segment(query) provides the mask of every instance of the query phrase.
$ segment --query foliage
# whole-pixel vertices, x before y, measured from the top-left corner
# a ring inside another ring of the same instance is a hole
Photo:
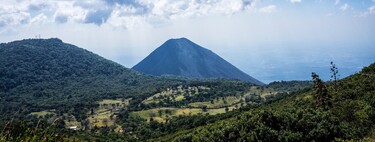
[[[12,122],[6,124],[2,130],[0,136],[0,141],[52,141],[62,141],[65,136],[65,135],[58,130],[56,126],[61,120],[55,119],[57,120],[53,121],[50,125],[49,123],[43,120],[39,120],[37,126],[33,127],[35,126],[29,124],[25,121],[21,121],[16,123],[12,123]]]
[[[374,109],[375,105],[375,63],[365,68],[361,72],[341,80],[337,81],[338,86],[337,91],[332,91],[331,85],[327,86],[327,94],[332,95],[332,105],[326,109],[315,109],[316,100],[314,96],[316,92],[309,90],[291,94],[287,97],[271,103],[236,115],[232,115],[228,118],[203,126],[190,129],[181,130],[149,141],[341,141],[352,140],[357,141],[373,133],[375,117]],[[315,84],[324,85],[317,76],[314,76]],[[319,93],[325,92],[320,88]]]
[[[336,65],[337,64],[335,64],[331,61],[330,65],[331,64],[330,70],[331,74],[331,78],[330,81],[334,84],[332,85],[336,90],[337,84],[338,79],[339,81],[339,73],[338,75],[339,71]]]
[[[229,96],[233,96],[244,93],[249,90],[252,85],[244,82],[232,80],[228,80],[220,79],[222,80],[208,81],[210,80],[204,81],[195,81],[191,82],[187,87],[187,85],[169,88],[170,92],[164,93],[166,95],[158,95],[162,93],[159,93],[149,98],[143,102],[148,102],[142,104],[142,108],[168,107],[177,107],[188,106],[196,107],[196,105],[190,105],[193,102],[206,102],[220,98],[225,98]],[[180,97],[181,95],[182,99],[176,99]],[[197,88],[195,89],[188,89],[190,88]]]
[[[272,88],[278,91],[294,92],[308,88],[311,88],[313,86],[313,82],[311,81],[275,81],[268,84],[267,87]]]
[[[32,112],[39,112],[41,111],[55,109],[57,114],[61,116],[64,112],[75,116],[78,120],[82,120],[87,117],[86,113],[89,109],[97,106],[96,102],[104,99],[129,98],[136,96],[135,102],[140,101],[156,91],[160,88],[180,84],[187,81],[172,78],[168,79],[148,76],[130,70],[118,64],[103,58],[86,50],[77,47],[73,45],[67,44],[58,39],[28,39],[0,45],[0,122],[6,122],[12,119],[16,119],[20,120]]]
[[[319,108],[328,109],[329,106],[330,108],[331,99],[330,101],[330,96],[327,91],[327,88],[323,81],[321,80],[317,74],[313,72],[312,75],[313,80],[314,84],[315,93],[314,95],[316,102],[316,107]]]

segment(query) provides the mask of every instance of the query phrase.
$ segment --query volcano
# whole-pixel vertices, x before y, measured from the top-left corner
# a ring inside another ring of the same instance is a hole
[[[216,54],[210,50],[209,50],[198,45],[186,38],[181,38],[177,39],[171,39],[167,41],[155,50],[149,55],[144,59],[132,68],[137,71],[156,76],[168,75],[172,75],[188,77],[197,78],[223,78],[236,79],[249,82],[255,84],[259,85],[263,85],[263,83],[243,72]]]

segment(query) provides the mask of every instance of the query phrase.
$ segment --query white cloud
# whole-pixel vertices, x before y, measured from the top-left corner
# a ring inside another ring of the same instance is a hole
[[[10,26],[16,25],[23,24],[28,22],[30,18],[30,13],[26,12],[20,8],[22,8],[22,6],[6,5],[0,5],[0,27],[5,26],[12,25]]]
[[[290,0],[291,3],[298,3],[302,2],[302,0]]]
[[[39,25],[41,25],[47,22],[48,21],[48,17],[44,14],[42,13],[30,19],[30,24]]]
[[[274,5],[271,5],[264,7],[260,9],[259,8],[259,12],[264,13],[272,13],[277,11],[277,7]]]
[[[26,12],[20,11],[11,11],[13,10],[7,11],[10,9],[0,9],[0,27],[5,26],[12,26],[16,25],[25,24],[29,22],[30,18],[30,14]],[[8,12],[3,12],[6,11]]]
[[[164,17],[169,18],[174,17],[197,16],[201,16],[211,14],[233,14],[253,7],[256,0],[199,0],[201,1],[193,0],[161,0],[157,1],[153,0],[139,0],[139,3],[147,7],[151,8],[149,15],[155,15]]]
[[[338,5],[340,2],[340,0],[335,0],[335,5]]]
[[[349,4],[346,3],[344,4],[339,8],[343,11],[347,11],[345,10],[349,9],[350,5],[349,7]]]
[[[104,25],[114,27],[120,27],[128,29],[140,26],[153,27],[157,26],[161,23],[167,24],[173,20],[185,18],[224,15],[229,16],[247,11],[257,11],[261,13],[270,13],[275,12],[280,8],[273,5],[262,5],[266,7],[256,7],[258,3],[263,2],[260,0],[84,0],[64,0],[58,1],[36,0],[2,0],[0,3],[0,27],[8,26],[15,27],[21,25],[39,25],[47,22],[64,23],[73,23],[94,24],[98,26]],[[340,10],[345,11],[351,8],[356,8],[354,4],[348,3],[338,0],[333,0]],[[363,10],[362,15],[367,15],[374,12],[373,8]],[[303,0],[287,0],[286,3],[301,3]],[[327,10],[327,13],[332,12]]]
[[[86,16],[88,12],[88,10],[78,6],[73,5],[75,4],[74,1],[61,1],[57,3],[57,8],[53,16],[55,21],[59,23],[72,22],[84,22]]]
[[[231,15],[245,10],[254,9],[255,5],[259,0],[156,0],[89,0],[85,1],[77,0],[52,1],[38,0],[19,0],[15,1],[5,0],[0,2],[0,26],[12,26],[28,24],[34,24],[46,21],[50,21],[58,23],[93,23],[97,25],[108,24],[115,26],[126,27],[132,25],[136,25],[140,22],[143,23],[153,21],[165,21],[169,19],[172,19],[188,17],[203,16],[214,14],[218,14]],[[152,25],[152,23],[148,23],[147,25]]]
[[[111,15],[108,20],[108,24],[117,27],[119,26],[128,28],[140,25],[152,26],[153,24],[150,22],[161,21],[167,21],[170,19],[175,19],[189,17],[197,17],[204,16],[212,14],[217,14],[230,15],[246,10],[252,9],[255,7],[255,3],[259,0],[199,0],[201,1],[193,0],[157,0],[159,1],[151,0],[137,0],[137,6],[131,5],[117,5],[114,9]]]
[[[360,13],[360,15],[358,16],[362,17],[366,17],[370,15],[375,14],[375,5],[368,7],[367,11]]]
[[[132,15],[137,12],[136,11],[134,8],[126,6],[121,6],[119,5],[114,8],[110,16],[105,24],[109,25],[116,28],[117,27],[128,29],[140,27],[149,27],[151,26],[147,21],[148,16],[142,15],[144,16],[136,15]]]
[[[375,12],[375,5],[372,6],[368,8],[368,12],[371,14],[374,14]]]
[[[21,0],[13,1],[9,0],[5,0],[0,2],[0,28],[2,26],[1,25],[6,26],[11,26],[26,25],[31,23],[32,22],[36,22],[37,18],[42,18],[40,14],[43,13],[47,12],[51,10],[53,6],[53,2],[49,1],[33,0]]]

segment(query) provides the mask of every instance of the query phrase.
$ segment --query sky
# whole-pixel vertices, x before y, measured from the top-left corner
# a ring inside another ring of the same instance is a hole
[[[45,38],[57,37],[68,43],[73,44],[130,68],[139,62],[168,39],[185,37],[198,44],[213,51],[246,73],[266,83],[279,80],[311,80],[311,72],[316,72],[325,80],[329,80],[329,67],[331,61],[335,62],[342,78],[357,72],[363,67],[375,62],[375,0],[84,0],[0,0],[0,42],[5,43],[11,41],[38,37]]]

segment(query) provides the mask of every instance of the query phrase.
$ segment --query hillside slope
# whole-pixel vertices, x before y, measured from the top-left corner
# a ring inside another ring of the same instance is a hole
[[[357,141],[367,136],[369,136],[374,128],[375,118],[374,107],[375,109],[375,63],[365,68],[361,72],[341,80],[335,85],[330,83],[327,87],[331,105],[326,109],[320,107],[316,107],[316,100],[314,96],[314,91],[306,91],[297,93],[276,102],[243,112],[239,115],[234,115],[227,119],[203,126],[192,129],[182,130],[172,134],[160,137],[155,141],[323,141],[346,140],[353,140]],[[364,140],[372,141],[370,137]]]
[[[1,44],[0,51],[0,73],[1,80],[0,91],[9,91],[21,85],[30,85],[44,81],[51,81],[71,77],[87,77],[99,75],[106,75],[108,76],[121,74],[125,73],[129,76],[137,76],[136,74],[118,64],[114,63],[88,51],[78,47],[64,43],[58,39],[32,39],[28,40],[17,41],[6,44]]]
[[[54,38],[52,39],[29,39],[0,44],[0,120],[8,120],[12,118],[21,119],[31,112],[53,109],[59,114],[68,112],[73,113],[76,117],[81,118],[85,117],[88,108],[96,105],[96,101],[106,98],[118,98],[116,97],[128,98],[132,96],[137,96],[141,100],[149,94],[156,91],[157,88],[174,84],[178,84],[179,81],[168,80],[149,76],[137,73],[120,65],[79,47],[69,44],[63,42],[59,39]]]
[[[200,78],[228,78],[237,79],[260,85],[264,84],[263,83],[248,75],[241,71],[237,68],[213,52],[200,46],[185,38],[178,39],[171,39],[167,41],[148,56],[143,60],[132,68],[132,69],[149,74],[158,76],[163,75],[173,75],[189,77]]]

